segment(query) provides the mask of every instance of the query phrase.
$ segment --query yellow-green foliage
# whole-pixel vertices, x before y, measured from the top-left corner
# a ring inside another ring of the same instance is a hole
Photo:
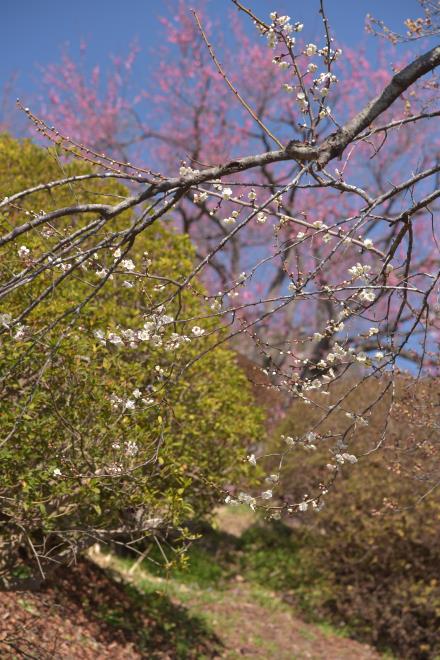
[[[249,468],[243,458],[247,445],[261,434],[261,412],[254,406],[248,383],[230,350],[216,348],[182,372],[184,366],[218,339],[218,335],[209,336],[210,320],[196,322],[206,328],[206,336],[195,339],[172,352],[145,342],[134,348],[103,345],[93,333],[143,328],[145,312],[164,298],[161,280],[147,277],[131,278],[133,288],[122,286],[128,275],[116,274],[78,314],[67,313],[97,289],[101,281],[92,258],[87,267],[66,278],[25,320],[24,335],[16,340],[16,328],[1,335],[1,420],[2,510],[0,534],[19,543],[28,537],[39,543],[53,530],[106,530],[142,528],[154,517],[174,526],[191,517],[208,512],[219,498],[219,488],[246,475]],[[84,163],[61,163],[54,151],[42,150],[29,141],[19,142],[7,136],[0,137],[0,198],[39,183],[90,171]],[[77,202],[112,202],[127,191],[119,184],[103,178],[30,195],[0,215],[2,235],[42,209],[46,212]],[[139,236],[127,257],[135,262],[137,272],[145,272],[145,251],[152,262],[148,274],[180,280],[192,268],[193,250],[188,238],[156,224]],[[26,267],[17,252],[23,244],[30,250],[32,273],[39,254],[84,225],[84,218],[55,219],[50,230],[38,228],[0,250],[0,279],[6,280]],[[0,312],[16,318],[24,307],[64,272],[57,266],[2,301]],[[191,335],[191,318],[204,313],[202,286],[198,282],[167,307],[167,314],[176,315],[181,304],[179,325],[168,330]],[[111,398],[132,399],[135,388],[153,404],[136,403],[135,411],[115,406]],[[111,221],[113,228],[126,226],[131,217],[127,211],[124,217]],[[99,264],[112,264],[112,253],[98,255]],[[127,443],[137,443],[136,456],[126,452]],[[59,542],[58,531],[48,545]],[[80,248],[85,249],[92,244],[86,240]],[[165,371],[161,377],[155,366]],[[53,328],[48,325],[61,318]]]
[[[391,389],[368,417],[369,425],[358,428],[348,450],[358,456],[358,464],[344,466],[326,498],[326,504],[322,512],[302,514],[306,527],[296,534],[296,563],[286,571],[285,580],[291,581],[305,608],[315,617],[317,613],[348,625],[354,634],[383,648],[390,648],[402,658],[435,658],[440,652],[440,502],[435,489],[426,496],[433,484],[431,475],[435,473],[437,432],[435,421],[438,409],[439,388],[435,381],[419,382],[401,378],[397,383],[395,400],[390,413]],[[329,481],[329,474],[325,467],[331,457],[329,452],[330,440],[322,440],[316,452],[310,453],[300,449],[292,454],[285,468],[281,491],[295,502],[306,492],[313,493],[318,484]],[[299,436],[321,417],[315,407],[295,404],[279,432]],[[354,391],[344,403],[345,410],[360,414],[387,387],[387,381],[372,380]],[[343,412],[331,416],[319,430],[342,433],[352,421]],[[349,383],[343,382],[331,390],[330,397],[315,396],[322,404],[335,403]],[[368,453],[381,438],[385,423],[388,428],[388,439],[380,451]]]

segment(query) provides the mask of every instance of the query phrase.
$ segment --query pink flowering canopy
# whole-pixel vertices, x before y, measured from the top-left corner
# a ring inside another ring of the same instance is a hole
[[[119,158],[154,167],[170,175],[176,175],[180,163],[195,169],[222,163],[244,154],[271,149],[275,142],[228,89],[205,44],[193,15],[181,0],[174,16],[161,19],[165,39],[148,85],[133,91],[130,76],[134,59],[140,55],[139,46],[132,46],[126,59],[114,59],[114,70],[103,86],[97,66],[87,80],[82,67],[65,53],[60,64],[49,66],[44,75],[45,101],[41,114],[62,133],[83,144]],[[390,46],[380,47],[377,67],[363,53],[337,47],[330,72],[319,68],[318,44],[306,43],[303,30],[294,30],[297,54],[293,65],[286,60],[285,45],[281,40],[268,49],[265,34],[256,39],[247,29],[246,18],[231,10],[229,43],[225,44],[216,24],[206,17],[203,1],[197,7],[206,36],[213,40],[220,63],[232,85],[280,143],[307,139],[309,114],[301,98],[304,93],[289,83],[299,70],[304,88],[312,88],[320,108],[313,139],[320,140],[358,111],[389,82],[390,74],[408,62],[412,53],[398,63]],[[431,124],[428,117],[415,132],[412,122],[398,124],[394,130],[378,131],[352,145],[329,173],[331,177],[368,188],[368,193],[374,198],[418,172],[430,170],[435,163],[439,139],[425,139]],[[284,292],[294,274],[289,265],[296,249],[292,246],[281,260],[264,260],[269,246],[272,255],[279,253],[282,244],[293,240],[302,227],[292,222],[275,238],[271,223],[256,222],[248,231],[232,236],[219,255],[210,259],[204,278],[212,293],[233,286],[240,273],[248,271],[259,256],[263,262],[247,284],[233,294],[245,304],[257,295],[266,299]],[[291,190],[283,200],[284,209],[302,216],[310,225],[301,243],[301,269],[309,272],[318,258],[326,260],[333,248],[322,234],[311,236],[310,224],[322,222],[344,231],[349,229],[344,220],[360,211],[365,201],[361,194],[342,195],[336,186],[310,182]],[[186,195],[173,217],[180,228],[191,235],[202,258],[231,231],[231,226],[215,212],[216,203],[194,202],[194,195]],[[415,85],[380,116],[380,125],[426,113],[435,105],[435,84],[425,79]],[[275,190],[289,180],[297,166],[293,163],[278,163],[229,178],[237,196],[245,195],[249,187]],[[281,313],[276,321],[278,337],[296,332],[309,333],[315,330],[324,310],[308,303]],[[425,210],[415,226],[417,270],[422,271],[432,258],[429,212]],[[320,276],[323,286],[340,279],[351,263],[352,254],[338,251],[337,258],[331,258]],[[366,223],[362,235],[380,250],[390,243],[388,223]],[[393,197],[381,211],[397,215],[405,208],[404,195]],[[375,320],[389,307],[385,298],[377,302]],[[409,245],[403,240],[396,251],[403,261]],[[423,176],[417,188],[428,193],[430,184]],[[254,310],[246,306],[242,314],[253,319]],[[358,343],[360,327],[354,328],[353,344]],[[222,212],[228,215],[228,203],[222,202]],[[365,252],[366,260],[374,259],[374,253]],[[399,302],[393,299],[393,310],[397,313]],[[328,308],[330,318],[335,310]]]

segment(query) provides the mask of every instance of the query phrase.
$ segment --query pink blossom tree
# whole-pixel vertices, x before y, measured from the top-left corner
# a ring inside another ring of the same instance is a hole
[[[96,66],[89,81],[81,72],[81,67],[65,54],[60,65],[48,67],[45,77],[47,105],[42,114],[66,136],[125,160],[134,152],[137,162],[148,155],[149,163],[170,174],[175,174],[179,162],[192,168],[206,167],[232,160],[241,154],[285,144],[292,140],[315,142],[358,110],[370,96],[378,93],[385,85],[392,70],[393,53],[381,51],[379,67],[374,67],[365,55],[344,49],[344,57],[337,59],[339,49],[323,71],[319,73],[314,44],[305,49],[298,30],[296,60],[290,63],[284,42],[268,50],[264,36],[257,41],[248,34],[236,11],[230,15],[232,45],[216,41],[216,55],[204,42],[219,30],[209,21],[204,21],[205,41],[191,13],[180,0],[174,19],[162,18],[165,38],[152,84],[129,99],[126,95],[132,63],[138,52],[134,47],[124,62],[117,60],[104,92],[99,96],[99,71]],[[423,130],[414,131],[412,117],[424,114],[428,130],[434,102],[435,86],[431,80],[410,88],[380,117],[384,124],[398,123],[386,130],[377,130],[351,145],[323,185],[323,178],[292,190],[283,199],[283,209],[291,216],[300,212],[305,224],[290,224],[274,237],[273,228],[261,218],[247,233],[233,233],[233,217],[222,218],[216,207],[198,195],[187,194],[174,213],[175,222],[194,239],[201,260],[211,253],[217,242],[229,236],[221,253],[211,256],[205,278],[212,293],[232,287],[241,273],[247,271],[257,255],[264,256],[270,243],[272,254],[283,254],[281,259],[266,260],[247,287],[233,293],[244,303],[256,294],[268,300],[286,290],[291,278],[308,271],[331,251],[329,238],[313,234],[313,223],[326,222],[344,230],[340,215],[353,216],[368,198],[361,190],[367,180],[371,199],[385,194],[391,185],[411,178],[411,172],[430,171],[435,164],[438,142],[423,139]],[[327,301],[285,310],[277,319],[276,330],[270,320],[257,329],[261,340],[266,341],[264,330],[270,329],[275,340],[313,334],[324,319],[334,317],[334,304]],[[264,166],[250,175],[238,173],[234,177],[234,191],[241,197],[253,187],[257,204],[259,189],[270,189],[273,194],[299,169],[296,162]],[[429,215],[423,208],[416,227],[416,247],[413,257],[422,271],[432,256],[432,243],[428,233]],[[387,249],[395,236],[396,223],[380,226],[369,223],[363,236],[380,250]],[[325,287],[330,274],[340,277],[351,261],[347,253],[340,254],[318,275]],[[396,194],[389,199],[382,213],[398,216],[405,206]],[[306,95],[311,88],[318,111],[311,139],[310,111]],[[369,345],[357,324],[351,341],[354,346]],[[361,184],[356,194],[342,195],[345,176],[351,185]],[[301,259],[297,261],[294,239],[300,229]],[[288,81],[300,72],[300,84],[296,89]],[[322,346],[318,340],[311,352],[321,357]],[[403,258],[407,246],[404,240],[397,249]],[[136,110],[144,105],[149,108],[146,118]],[[412,348],[404,353],[410,359],[418,359]],[[243,315],[250,319],[254,311],[246,306]],[[401,314],[398,322],[404,324],[407,318]],[[227,212],[227,203],[223,200],[222,211]],[[419,187],[428,185],[424,176]],[[296,260],[296,274],[290,264]]]

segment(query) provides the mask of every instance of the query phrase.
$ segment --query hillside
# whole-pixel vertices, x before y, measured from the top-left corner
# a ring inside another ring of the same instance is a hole
[[[153,573],[145,562],[133,570],[133,560],[102,552],[96,545],[75,567],[61,569],[41,592],[2,593],[0,597],[0,654],[2,658],[75,659],[132,659],[239,658],[244,657],[264,659],[275,658],[282,660],[306,659],[347,660],[355,657],[364,660],[381,657],[372,648],[347,638],[330,626],[306,624],[283,597],[253,580],[251,573],[243,575],[234,571],[226,572],[216,561],[216,549],[208,557],[197,554],[187,570],[176,570],[168,579]],[[231,539],[241,534],[250,522],[245,516],[230,518],[220,517],[218,523]]]

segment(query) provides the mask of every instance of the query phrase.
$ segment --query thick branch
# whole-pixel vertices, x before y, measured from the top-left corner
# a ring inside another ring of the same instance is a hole
[[[440,64],[440,46],[437,46],[419,57],[394,76],[390,82],[379,95],[375,98],[361,111],[338,131],[327,138],[321,145],[318,160],[319,167],[323,167],[333,158],[341,155],[345,148],[359,133],[367,128],[372,122],[389,108],[400,95],[422,76],[431,71]]]

